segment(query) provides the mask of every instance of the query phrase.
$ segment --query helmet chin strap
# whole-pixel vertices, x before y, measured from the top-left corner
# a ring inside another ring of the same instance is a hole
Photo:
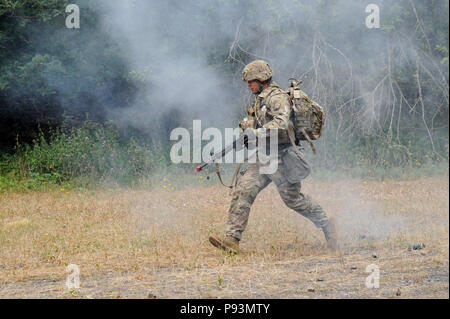
[[[263,90],[263,87],[264,85],[261,81],[257,80],[259,84],[259,88],[256,94],[260,94]]]
[[[263,88],[265,84],[270,84],[272,82],[272,78],[270,78],[270,79],[264,82],[264,84],[261,81],[257,80],[257,81],[259,84],[259,88],[256,94],[260,94],[263,90]]]

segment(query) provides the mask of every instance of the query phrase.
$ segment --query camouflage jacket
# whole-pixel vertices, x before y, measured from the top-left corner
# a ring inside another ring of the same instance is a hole
[[[252,106],[248,111],[249,117],[240,123],[252,123],[248,126],[255,128],[278,129],[278,144],[290,144],[290,143],[287,133],[287,129],[290,118],[291,111],[291,107],[288,94],[283,91],[276,83],[273,82],[259,94],[255,95],[253,101]],[[245,128],[246,124],[241,124],[241,127]]]

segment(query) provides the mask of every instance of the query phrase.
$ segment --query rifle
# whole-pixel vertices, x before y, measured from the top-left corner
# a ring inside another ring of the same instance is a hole
[[[218,163],[216,161],[224,157],[229,151],[234,150],[239,145],[246,144],[248,138],[245,134],[241,134],[238,138],[234,140],[231,144],[227,146],[222,150],[214,154],[211,151],[211,159],[210,161],[196,167],[196,171],[199,172],[203,170],[206,166],[210,164],[215,163],[216,167],[216,171],[206,177],[209,179],[213,174],[217,174],[220,181],[225,187],[232,188],[235,186],[235,182],[237,183],[236,177],[242,164],[242,163],[239,164],[234,174],[232,179],[231,186],[225,185],[222,180]]]
[[[200,165],[196,167],[196,171],[199,172],[205,167],[210,164],[211,164],[225,156],[229,151],[236,149],[236,148],[239,142],[239,144],[245,143],[246,137],[243,133],[241,136],[233,141],[234,142],[227,146],[222,150],[214,154],[211,151],[211,161],[208,162],[202,165]]]

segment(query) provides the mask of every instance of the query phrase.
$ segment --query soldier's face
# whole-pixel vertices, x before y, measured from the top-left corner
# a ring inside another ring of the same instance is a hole
[[[248,86],[253,94],[254,94],[258,93],[259,87],[259,82],[256,80],[251,80],[253,81],[248,81]]]

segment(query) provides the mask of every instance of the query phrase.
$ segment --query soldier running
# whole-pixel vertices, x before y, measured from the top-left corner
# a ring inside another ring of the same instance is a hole
[[[338,246],[334,221],[326,215],[321,206],[309,197],[301,192],[301,182],[289,183],[286,173],[288,169],[283,161],[284,150],[293,147],[289,140],[287,132],[291,113],[291,105],[288,94],[279,87],[272,79],[273,71],[267,62],[260,60],[256,60],[247,65],[242,72],[242,80],[247,82],[250,89],[254,96],[253,103],[249,113],[249,117],[240,122],[240,127],[245,130],[251,129],[256,136],[261,136],[265,130],[278,129],[278,170],[273,174],[261,174],[259,169],[260,163],[249,164],[247,169],[237,182],[232,194],[232,201],[228,213],[227,231],[224,237],[212,236],[208,239],[214,246],[232,253],[239,253],[239,242],[246,227],[249,217],[250,209],[258,193],[272,182],[274,182],[282,199],[287,206],[310,220],[319,228],[323,230],[328,248],[336,250]],[[303,159],[299,159],[304,167],[302,171],[296,171],[301,176],[306,177],[309,173],[309,166]]]

